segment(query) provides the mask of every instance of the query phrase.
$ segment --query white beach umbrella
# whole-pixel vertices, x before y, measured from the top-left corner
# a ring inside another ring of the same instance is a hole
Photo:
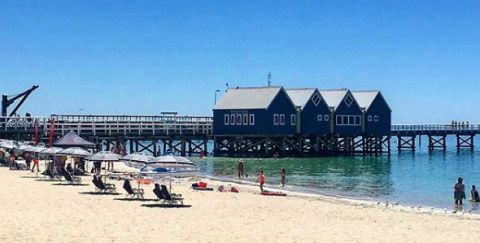
[[[54,147],[50,147],[45,149],[38,153],[41,153],[39,154],[50,155],[56,155],[60,153],[63,149],[62,148]]]
[[[115,153],[108,151],[102,151],[91,155],[89,157],[85,158],[90,161],[107,161],[111,162],[118,161],[120,160],[121,156]]]
[[[12,141],[8,140],[3,140],[5,141],[0,142],[0,147],[8,149],[13,149],[19,146],[17,145]]]
[[[186,158],[181,156],[169,155],[164,155],[156,157],[152,160],[152,162],[159,163],[171,163],[188,164],[193,164],[193,162]]]
[[[153,156],[149,156],[143,153],[133,153],[122,157],[121,160],[124,161],[129,161],[136,162],[147,163],[151,162],[154,158]]]
[[[73,147],[65,149],[58,153],[58,154],[62,155],[66,155],[76,157],[86,157],[90,156],[91,153],[88,151],[82,148],[78,147]]]

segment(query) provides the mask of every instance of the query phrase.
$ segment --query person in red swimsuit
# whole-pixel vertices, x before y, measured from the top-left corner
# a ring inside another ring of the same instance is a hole
[[[260,170],[260,173],[258,177],[257,182],[259,182],[259,184],[261,192],[265,191],[263,190],[263,186],[265,182],[265,178],[263,170]]]

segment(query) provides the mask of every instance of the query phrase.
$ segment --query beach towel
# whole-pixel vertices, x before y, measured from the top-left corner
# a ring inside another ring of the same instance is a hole
[[[261,195],[268,196],[287,196],[287,194],[285,193],[280,192],[276,192],[264,190],[264,191],[260,193]]]

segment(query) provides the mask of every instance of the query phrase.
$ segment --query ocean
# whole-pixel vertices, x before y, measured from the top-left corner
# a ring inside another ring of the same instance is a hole
[[[464,201],[464,210],[480,213],[476,203],[469,202],[471,185],[480,185],[480,152],[476,148],[473,152],[467,149],[456,152],[454,136],[447,138],[447,152],[436,150],[430,153],[426,148],[428,141],[423,138],[416,152],[405,151],[398,153],[396,149],[396,144],[392,143],[392,154],[388,156],[301,158],[262,159],[252,158],[244,158],[245,172],[250,176],[241,180],[245,182],[255,182],[259,170],[264,169],[267,185],[276,188],[280,188],[280,170],[285,167],[287,174],[287,190],[374,201],[389,202],[393,203],[398,202],[402,205],[432,207],[442,209],[446,208],[450,210],[454,208],[453,187],[458,177],[463,177],[466,188],[467,200]],[[216,178],[238,181],[237,168],[239,158],[209,157],[203,160],[192,158],[197,164],[204,175]],[[474,142],[479,145],[478,137]]]

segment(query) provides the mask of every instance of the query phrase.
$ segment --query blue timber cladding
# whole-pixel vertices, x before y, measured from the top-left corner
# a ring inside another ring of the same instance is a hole
[[[364,112],[364,134],[367,135],[383,136],[389,134],[391,129],[391,110],[388,104],[381,93],[382,92],[376,91],[355,91],[352,92],[354,96],[358,101],[361,107]]]
[[[331,128],[331,133],[340,136],[353,136],[362,134],[362,112],[360,107],[353,96],[349,90],[345,89],[339,90],[324,90],[320,91],[323,97],[326,101],[330,108],[331,112],[330,122]]]
[[[296,118],[292,121],[292,116],[295,117],[296,111],[294,105],[282,87],[259,87],[257,88],[237,88],[229,89],[214,108],[213,131],[214,135],[256,135],[260,134],[273,135],[286,135],[295,134],[296,124]]]
[[[304,135],[326,135],[330,134],[330,110],[327,104],[317,89],[312,88],[310,89],[287,89],[287,93],[291,98],[297,108],[300,109],[300,119],[296,119],[300,127],[300,132]]]

